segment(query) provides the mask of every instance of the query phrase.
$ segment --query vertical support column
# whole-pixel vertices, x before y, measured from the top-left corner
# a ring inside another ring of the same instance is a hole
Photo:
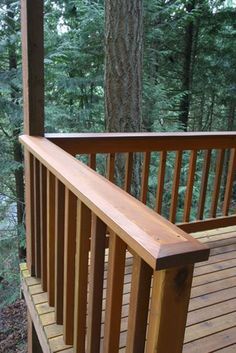
[[[44,132],[44,47],[43,42],[44,38],[43,31],[43,0],[21,0],[21,20],[22,42],[22,56],[23,78],[24,108],[24,130],[25,134],[43,136]]]
[[[22,55],[23,77],[24,111],[24,130],[25,134],[43,136],[44,134],[44,57],[43,34],[43,0],[21,0],[21,19],[22,41]],[[26,188],[25,192],[26,204],[26,232],[27,254],[27,262],[31,275],[35,275],[35,259],[33,226],[34,222],[34,206],[33,202],[34,196],[33,192],[32,167],[32,157],[29,152],[25,151],[25,168],[26,172],[25,179]],[[42,351],[34,330],[30,316],[28,314],[28,342],[33,344],[28,344],[28,352],[41,353]]]

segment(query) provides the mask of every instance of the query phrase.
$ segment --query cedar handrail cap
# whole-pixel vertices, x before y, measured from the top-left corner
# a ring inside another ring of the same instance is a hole
[[[134,251],[155,270],[166,269],[170,267],[179,266],[207,260],[209,256],[209,248],[177,227],[121,189],[94,171],[48,140],[44,137],[39,137],[22,135],[19,140],[26,148],[32,154],[69,189],[109,227],[126,243],[128,247]]]
[[[202,137],[236,137],[236,131],[220,131],[214,132],[198,131],[200,132],[194,131],[196,132],[124,132],[118,133],[114,132],[90,133],[46,133],[44,137],[51,139],[69,138],[73,139],[74,138],[109,138],[122,137],[126,138],[147,137],[177,137],[181,138]]]
[[[219,149],[235,148],[236,144],[236,132],[178,132],[164,133],[159,133],[70,133],[46,134],[45,137],[66,151],[73,155],[78,154],[88,153],[92,154],[97,153],[114,153],[137,152],[170,151],[190,150]]]

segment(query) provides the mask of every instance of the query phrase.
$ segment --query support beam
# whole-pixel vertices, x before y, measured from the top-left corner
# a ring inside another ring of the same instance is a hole
[[[21,0],[21,20],[22,42],[22,55],[23,77],[24,107],[24,130],[25,134],[31,135],[44,136],[44,47],[43,43],[44,39],[43,30],[43,0]]]
[[[43,15],[43,4],[44,0],[21,0],[21,21],[22,43],[22,59],[23,81],[24,109],[24,132],[28,135],[44,136],[44,54]],[[32,175],[33,171],[33,167],[32,163],[33,159],[29,152],[25,151],[26,188],[25,192],[26,204],[26,228],[27,250],[27,262],[31,275],[35,275],[35,253],[34,248],[35,244],[33,223],[34,225],[34,195]],[[32,321],[32,313],[28,313],[28,353],[43,353]]]

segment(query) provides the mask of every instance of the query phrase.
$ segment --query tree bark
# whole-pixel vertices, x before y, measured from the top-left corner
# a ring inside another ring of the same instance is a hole
[[[143,39],[143,17],[142,0],[134,0],[130,1],[122,0],[106,0],[105,3],[105,104],[106,130],[110,132],[120,132],[141,131],[142,102],[142,61]]]
[[[142,116],[142,78],[143,44],[143,13],[142,0],[134,0],[130,1],[122,0],[106,0],[105,3],[105,110],[106,130],[110,132],[136,132],[141,130]],[[137,197],[139,192],[140,178],[140,156],[135,154],[133,166],[132,193]],[[116,180],[120,185],[124,178],[124,160],[123,156],[117,156],[116,161]]]

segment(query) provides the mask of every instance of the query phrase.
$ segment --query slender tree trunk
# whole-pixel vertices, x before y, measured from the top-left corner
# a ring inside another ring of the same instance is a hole
[[[198,131],[202,131],[204,117],[204,113],[205,99],[205,93],[203,92],[201,96],[200,105],[200,114],[198,120]]]
[[[185,29],[185,38],[184,57],[183,68],[182,87],[182,91],[185,92],[181,100],[180,105],[180,110],[179,121],[182,126],[184,131],[187,131],[188,126],[189,114],[191,90],[192,76],[192,64],[194,44],[194,24],[193,19],[189,19]],[[191,14],[195,8],[195,0],[191,0],[186,4],[186,9],[189,14]]]
[[[106,127],[107,131],[114,132],[120,132],[141,131],[142,102],[142,58],[143,36],[143,17],[142,0],[134,0],[130,1],[122,0],[106,0],[105,3],[105,101]]]
[[[24,204],[24,188],[23,165],[23,156],[20,144],[18,138],[20,132],[20,128],[16,126],[15,121],[10,123],[15,125],[12,131],[12,143],[13,157],[14,161],[18,163],[19,166],[15,169],[14,173],[15,181],[15,187],[17,207],[17,233],[19,242],[18,247],[19,258],[21,259],[25,257],[25,248],[22,246],[20,241],[23,229],[24,221],[24,211],[25,213]],[[15,43],[9,45],[8,57],[9,65],[9,71],[17,70],[17,57]],[[7,13],[7,24],[10,32],[14,33],[15,29],[14,14],[10,8],[10,3],[8,0],[7,5],[8,10]],[[18,103],[16,103],[17,97],[17,93],[16,89],[12,84],[11,89],[11,99],[14,105]]]
[[[229,103],[228,113],[227,120],[227,131],[232,131],[234,130],[235,112],[236,107],[236,103],[234,99],[231,99]],[[230,158],[230,149],[227,149],[226,152],[224,168],[223,173],[223,186],[221,194],[221,200],[223,203],[225,191],[227,178],[229,164]],[[234,174],[234,181],[235,183],[236,175],[236,174]]]

